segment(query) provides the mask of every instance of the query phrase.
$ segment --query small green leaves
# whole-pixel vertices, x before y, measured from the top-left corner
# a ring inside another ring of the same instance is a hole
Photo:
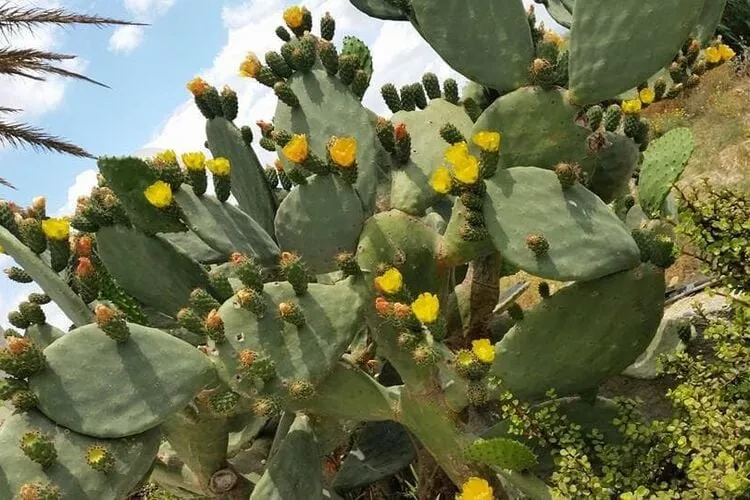
[[[472,460],[487,465],[517,472],[524,471],[537,464],[537,459],[535,454],[525,445],[517,441],[505,438],[495,438],[488,440],[480,439],[471,444],[466,450],[466,456]]]

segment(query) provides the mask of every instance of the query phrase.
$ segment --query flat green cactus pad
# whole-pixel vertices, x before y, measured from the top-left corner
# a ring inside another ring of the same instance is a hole
[[[138,158],[130,157],[117,158],[113,157],[101,157],[97,163],[100,171],[107,181],[108,185],[117,196],[131,221],[137,227],[148,234],[155,234],[159,232],[177,232],[184,231],[184,226],[178,220],[165,216],[162,210],[151,205],[146,198],[144,193],[145,189],[158,180],[156,173],[150,168],[146,162]]]
[[[185,406],[203,386],[209,383],[215,375],[209,359],[197,349],[160,330],[129,323],[131,337],[124,343],[116,343],[93,324],[74,330],[45,349],[47,368],[29,379],[30,388],[38,397],[40,410],[58,424],[80,433],[103,438],[116,438],[135,435],[157,426],[171,414]]]
[[[473,133],[484,131],[497,131],[501,133],[500,165],[505,168],[517,166],[533,165],[542,168],[552,168],[560,162],[578,163],[586,173],[591,173],[596,170],[597,158],[589,151],[586,138],[591,134],[589,130],[576,124],[575,119],[580,110],[568,102],[565,91],[558,89],[544,90],[539,87],[525,87],[503,96],[487,108],[474,125]]]
[[[25,336],[43,349],[45,348],[55,341],[63,337],[66,333],[49,324],[45,324],[43,325],[31,325],[25,332]]]
[[[397,267],[403,275],[405,286],[413,293],[431,292],[435,293],[440,289],[441,281],[436,258],[440,237],[434,230],[425,225],[421,220],[396,210],[382,212],[368,220],[362,232],[357,251],[357,259],[360,266],[365,272],[374,272],[381,262]]]
[[[534,308],[525,312],[525,318],[516,324],[496,346],[496,356],[492,370],[516,396],[526,399],[541,398],[550,388],[560,395],[576,394],[595,388],[606,378],[620,373],[636,359],[650,343],[662,317],[665,287],[663,271],[647,264],[596,280],[576,283],[560,290]]]
[[[232,252],[239,252],[256,257],[264,266],[271,266],[277,263],[280,249],[266,231],[251,217],[233,205],[219,202],[214,196],[207,196],[197,197],[188,187],[182,187],[175,195],[175,199],[182,210],[186,221],[191,230],[208,245],[224,255],[226,261]]]
[[[581,105],[594,103],[612,98],[644,81],[656,72],[675,56],[694,26],[705,0],[662,0],[658,1],[626,0],[604,9],[601,0],[576,0],[570,42],[569,84],[573,101]],[[654,28],[654,19],[670,20]]]
[[[518,0],[475,0],[468,2],[461,0],[412,0],[411,4],[422,36],[449,65],[469,79],[500,91],[509,91],[524,85],[528,80],[528,69],[535,54],[528,21],[522,2]]]
[[[371,213],[375,202],[379,163],[385,155],[375,131],[375,123],[369,112],[352,92],[336,78],[330,76],[317,65],[312,71],[304,73],[296,73],[286,81],[299,100],[300,106],[294,109],[283,103],[278,103],[273,124],[279,129],[295,134],[303,134],[307,135],[311,151],[322,158],[326,158],[326,148],[331,136],[350,136],[356,138],[358,146],[357,158],[359,175],[355,185],[367,213]],[[286,159],[280,154],[285,169],[289,167]]]
[[[516,167],[500,171],[487,182],[487,200],[484,205],[485,222],[495,247],[512,264],[536,276],[561,281],[594,279],[634,267],[640,262],[640,253],[626,226],[599,198],[578,183],[564,192],[555,173],[534,167]],[[531,235],[543,236],[549,244],[549,250],[539,258],[528,248],[526,238]]]
[[[327,273],[337,269],[335,257],[340,252],[351,252],[355,249],[365,218],[360,199],[351,185],[336,176],[311,176],[306,185],[301,185],[293,189],[280,205],[275,222],[279,244],[282,250],[295,252],[300,254],[313,274]]]
[[[231,376],[237,373],[238,354],[246,348],[270,357],[275,365],[276,374],[283,381],[301,380],[317,384],[330,372],[357,333],[363,326],[364,302],[353,287],[353,277],[332,285],[310,284],[307,293],[297,297],[290,283],[284,282],[266,283],[263,295],[267,308],[265,315],[259,319],[252,313],[235,305],[234,298],[225,302],[219,311],[223,321],[228,342],[218,346],[219,355]],[[279,305],[282,301],[299,305],[307,321],[301,329],[282,320],[279,316]],[[231,383],[236,385],[238,381],[232,379]],[[247,387],[244,383],[238,390]]]
[[[385,20],[404,21],[408,20],[408,18],[403,11],[391,3],[387,0],[350,0],[351,4],[360,11],[372,17]]]
[[[638,165],[640,154],[638,145],[631,139],[621,135],[605,132],[605,136],[608,145],[599,152],[599,159],[596,170],[590,177],[587,187],[606,203],[610,202],[617,196],[628,190],[630,180]]]
[[[569,9],[562,0],[547,0],[546,5],[547,12],[557,23],[567,28],[571,28],[573,19],[572,13],[573,9]]]
[[[157,429],[123,439],[97,439],[79,434],[57,425],[36,411],[7,416],[0,429],[0,499],[16,499],[22,484],[52,482],[59,487],[64,499],[84,499],[119,500],[127,496],[131,489],[140,481],[150,468],[159,448],[160,435]],[[29,431],[39,431],[52,439],[58,455],[55,463],[45,469],[28,458],[19,447],[22,436]],[[85,461],[87,448],[96,445],[105,446],[115,458],[113,469],[107,474],[93,470]]]
[[[519,472],[530,468],[537,464],[537,458],[530,448],[521,442],[506,438],[493,438],[488,440],[480,439],[471,444],[466,450],[466,454],[468,458],[479,463],[500,468]]]
[[[213,264],[226,262],[226,256],[222,253],[218,252],[209,246],[194,233],[191,230],[179,233],[164,233],[157,236],[165,240],[180,251],[190,256],[197,261],[204,264]]]
[[[435,170],[442,164],[444,152],[448,145],[440,136],[440,127],[451,122],[468,139],[474,124],[463,109],[442,99],[433,99],[424,110],[412,111],[400,111],[394,114],[391,120],[394,124],[405,123],[412,139],[411,162],[392,171],[391,206],[413,215],[423,215],[426,209],[434,203],[438,196],[429,183]]]
[[[690,128],[681,127],[671,130],[655,141],[651,143],[645,153],[638,185],[638,196],[640,204],[646,214],[653,216],[658,214],[673,185],[679,179],[687,164],[696,145]]]
[[[706,0],[691,35],[695,38],[705,47],[711,41],[722,18],[723,13],[728,0]]]
[[[222,117],[218,117],[207,121],[206,126],[206,132],[209,148],[214,157],[226,157],[231,163],[231,192],[237,200],[239,207],[250,216],[269,234],[273,237],[273,221],[276,205],[275,198],[266,180],[263,168],[254,151],[244,143],[240,130],[230,121]]]
[[[168,315],[174,316],[179,309],[187,305],[188,297],[194,288],[209,288],[208,276],[203,268],[189,256],[179,251],[164,240],[146,235],[137,230],[120,226],[111,226],[100,229],[97,233],[98,254],[108,270],[120,286],[137,299]],[[145,270],[150,271],[145,275],[141,272]]]
[[[267,469],[253,490],[250,500],[323,500],[323,484],[322,469],[320,465],[320,449],[308,417],[300,414],[295,420],[288,433],[284,438],[278,451],[269,462]]]
[[[453,265],[457,265],[469,262],[479,257],[491,254],[495,250],[493,246],[492,242],[489,238],[479,241],[467,241],[463,239],[460,232],[461,228],[467,221],[467,215],[468,211],[459,198],[455,198],[454,207],[441,241],[440,252],[441,259],[448,264]]]

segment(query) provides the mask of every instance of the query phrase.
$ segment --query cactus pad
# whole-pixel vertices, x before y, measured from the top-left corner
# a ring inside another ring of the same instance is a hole
[[[644,159],[639,180],[639,201],[643,211],[652,216],[657,216],[674,183],[678,180],[685,168],[695,147],[695,142],[691,130],[687,128],[683,127],[671,130],[652,143],[644,154]]]
[[[219,202],[215,197],[209,196],[197,197],[190,189],[183,187],[175,195],[175,199],[182,210],[187,224],[195,234],[212,248],[224,255],[225,259],[234,251],[253,256],[259,260],[263,265],[270,266],[276,263],[279,253],[278,247],[271,237],[253,218],[232,205]]]
[[[674,57],[694,26],[705,0],[667,0],[645,3],[641,0],[628,0],[617,4],[617,8],[603,10],[600,0],[576,0],[570,42],[570,56],[569,71],[572,100],[579,104],[591,104],[614,97],[648,79]],[[658,29],[654,29],[654,19],[668,19],[669,22],[660,23]]]
[[[384,20],[403,21],[409,20],[404,12],[388,0],[350,0],[351,4],[360,11],[372,17]]]
[[[411,4],[422,36],[450,66],[471,80],[501,91],[509,91],[524,85],[528,77],[528,67],[534,57],[534,49],[528,21],[522,2],[518,0],[475,0],[471,2],[460,0],[412,0]],[[497,65],[492,61],[503,61]]]
[[[557,23],[567,28],[571,28],[573,19],[572,12],[572,8],[568,8],[562,0],[546,0],[545,5],[548,13]]]
[[[437,194],[430,184],[430,179],[443,160],[444,144],[440,136],[440,128],[447,123],[452,123],[465,137],[470,135],[473,123],[463,109],[442,99],[436,99],[431,101],[423,111],[400,111],[394,114],[391,120],[394,124],[404,123],[411,137],[411,159],[408,164],[392,171],[391,206],[413,215],[423,215],[425,211],[437,199]]]
[[[554,389],[560,395],[570,395],[595,388],[606,378],[620,373],[636,359],[649,344],[659,325],[663,310],[665,286],[663,271],[645,263],[638,267],[596,280],[576,283],[560,290],[534,308],[526,311],[524,316],[496,346],[496,356],[492,370],[517,397],[528,399],[540,398],[550,389]]]
[[[713,37],[717,27],[721,21],[723,13],[728,0],[706,0],[691,35],[699,41],[703,47],[707,46]]]
[[[220,157],[226,158],[230,161],[231,169],[231,191],[237,200],[239,207],[256,221],[269,235],[273,236],[273,221],[276,205],[274,196],[268,184],[262,167],[254,151],[245,144],[240,130],[231,122],[223,118],[219,117],[207,121],[206,128],[209,149],[215,158]]]
[[[288,84],[299,98],[300,106],[294,109],[282,103],[277,107],[274,119],[275,128],[295,134],[307,134],[310,150],[322,158],[326,158],[326,146],[332,136],[351,136],[357,140],[358,179],[355,185],[367,213],[371,213],[375,202],[378,168],[384,154],[375,131],[375,117],[367,110],[347,87],[336,78],[330,76],[322,69],[316,67],[308,73],[297,73],[288,79]],[[281,155],[285,168],[289,168],[287,160]]]
[[[149,470],[159,448],[160,435],[157,429],[123,439],[101,440],[78,434],[56,424],[35,411],[6,416],[0,430],[0,471],[2,471],[0,483],[0,498],[13,500],[23,484],[51,482],[60,488],[63,498],[77,499],[92,498],[107,500],[119,500],[127,496]],[[56,463],[45,469],[28,459],[18,446],[21,436],[28,431],[39,431],[51,438],[57,451]],[[113,470],[106,474],[95,471],[86,462],[86,450],[95,445],[105,446],[115,459]]]
[[[212,380],[214,371],[208,358],[198,350],[162,331],[129,323],[130,337],[125,343],[116,343],[93,324],[74,330],[45,349],[47,368],[29,379],[30,389],[39,397],[39,409],[56,422],[74,431],[101,438],[118,438],[141,433],[158,425],[171,414],[186,405],[202,387]],[[83,364],[72,360],[87,360]]]
[[[55,341],[63,337],[66,333],[47,323],[40,325],[33,325],[26,329],[24,336],[32,341],[41,348],[44,349]]]
[[[525,445],[512,439],[504,438],[494,438],[487,440],[481,439],[476,441],[469,446],[466,451],[467,457],[482,464],[518,472],[526,470],[537,464],[537,459],[534,453]]]
[[[329,175],[311,177],[306,185],[301,185],[291,191],[281,204],[276,216],[276,231],[282,250],[298,253],[304,260],[314,274],[321,274],[337,270],[335,256],[341,252],[354,250],[364,223],[365,218],[360,199],[354,189],[349,184],[337,177]]]
[[[554,172],[533,167],[517,167],[500,171],[486,183],[488,200],[484,205],[485,221],[495,247],[512,264],[536,276],[559,281],[576,280],[591,280],[636,266],[640,261],[639,251],[627,228],[599,198],[579,184],[563,191]],[[526,237],[533,234],[540,235],[550,244],[546,254],[538,257],[527,247]]]
[[[599,159],[597,168],[590,177],[587,187],[606,203],[610,202],[617,196],[628,190],[630,180],[634,171],[637,167],[640,156],[638,145],[633,140],[621,135],[605,132],[604,136],[609,144],[599,152]]]
[[[226,256],[222,253],[218,252],[209,246],[192,231],[187,231],[179,233],[164,233],[157,236],[166,241],[183,253],[189,255],[194,259],[203,264],[211,264],[222,263],[226,261]]]

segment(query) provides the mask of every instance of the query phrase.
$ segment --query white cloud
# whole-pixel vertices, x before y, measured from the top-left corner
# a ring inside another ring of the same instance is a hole
[[[94,169],[88,169],[77,175],[75,181],[69,188],[66,203],[59,209],[55,215],[59,216],[70,215],[75,211],[77,199],[81,196],[87,196],[90,194],[91,190],[97,183],[97,171]]]
[[[124,0],[124,7],[137,16],[152,17],[165,14],[174,4],[176,0]]]
[[[113,52],[126,54],[131,52],[139,46],[142,42],[144,37],[145,31],[143,26],[121,26],[116,29],[109,40],[108,49]]]

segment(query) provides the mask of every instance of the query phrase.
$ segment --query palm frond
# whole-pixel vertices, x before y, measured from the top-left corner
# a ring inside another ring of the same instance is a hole
[[[0,119],[0,145],[6,144],[18,148],[23,148],[29,146],[33,149],[40,151],[50,151],[67,154],[78,157],[93,158],[95,157],[82,148],[55,136],[49,134],[42,130],[25,124],[7,122]]]
[[[35,27],[42,24],[68,25],[73,24],[85,24],[99,27],[107,25],[145,25],[141,23],[137,23],[106,17],[74,13],[61,8],[45,9],[34,7],[23,7],[6,2],[0,3],[0,33],[6,37],[25,29],[30,31]]]
[[[0,48],[0,74],[23,77],[38,80],[44,80],[44,77],[34,73],[51,74],[83,80],[104,87],[108,86],[79,73],[51,64],[55,62],[74,59],[76,56],[32,49]]]
[[[16,108],[12,108],[3,106],[0,106],[0,113],[13,113],[20,112],[21,110]]]

